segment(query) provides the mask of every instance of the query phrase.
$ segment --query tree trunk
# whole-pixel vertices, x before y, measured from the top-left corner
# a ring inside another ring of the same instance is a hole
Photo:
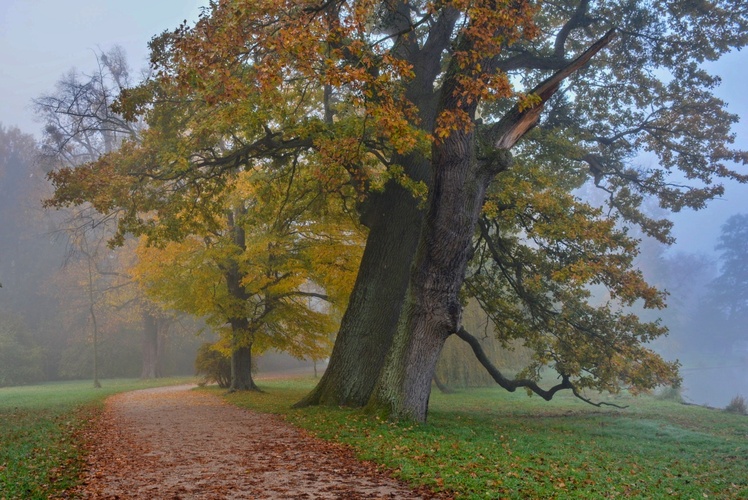
[[[417,246],[422,213],[411,193],[395,183],[389,183],[386,189],[365,213],[364,222],[370,229],[356,281],[333,350],[329,364],[316,388],[295,406],[326,405],[364,406],[368,402],[392,341],[407,285],[411,263]]]
[[[163,376],[161,372],[161,341],[159,333],[159,319],[155,317],[147,311],[143,313],[143,326],[144,330],[143,334],[142,355],[142,364],[141,379],[148,379],[159,378]]]
[[[327,368],[315,390],[295,406],[303,406],[320,404],[362,407],[369,401],[393,340],[408,285],[411,267],[418,243],[423,216],[423,211],[412,194],[394,181],[390,181],[381,195],[370,194],[370,205],[361,212],[362,223],[370,229],[358,274]],[[440,53],[449,41],[449,34],[459,18],[458,10],[453,9],[441,16],[438,22],[440,29],[420,48],[415,38],[406,36],[398,38],[393,53],[412,64],[415,76],[406,86],[405,96],[419,111],[418,127],[427,132],[432,133],[436,117],[434,82],[441,72]],[[431,185],[431,161],[416,151],[403,156],[394,155],[392,163],[402,166],[410,179]],[[408,14],[392,16],[391,30],[407,32],[410,28]],[[387,8],[408,10],[406,5],[394,3]]]
[[[495,170],[479,166],[476,160],[472,132],[455,131],[443,142],[434,147],[434,184],[429,197],[429,207],[425,219],[407,294],[394,341],[376,388],[368,405],[370,410],[383,414],[392,419],[410,419],[422,422],[426,420],[429,396],[439,354],[448,336],[457,331],[460,325],[461,307],[458,295],[463,283],[474,233],[489,181],[495,174]]]
[[[432,151],[433,185],[429,192],[429,204],[422,230],[404,307],[401,313],[395,338],[368,406],[373,411],[383,413],[392,419],[411,419],[422,422],[426,420],[431,384],[439,354],[447,337],[460,329],[461,308],[458,295],[463,283],[470,255],[471,243],[489,183],[497,173],[508,168],[511,162],[510,150],[522,136],[537,123],[545,102],[557,91],[564,79],[582,67],[614,38],[615,31],[611,30],[570,63],[536,86],[531,93],[540,97],[540,105],[523,109],[518,103],[485,132],[481,141],[480,160],[476,152],[475,129],[466,130],[459,128],[453,131],[442,141],[435,142]],[[459,79],[464,70],[454,58],[451,62],[443,83],[439,110],[460,110],[474,120],[477,100],[461,100]],[[466,37],[461,40],[469,46],[472,42]]]
[[[249,319],[245,316],[228,318],[231,326],[231,379],[230,392],[242,390],[260,390],[253,381],[252,374],[251,349],[252,345]],[[240,303],[245,304],[250,297],[242,284],[243,275],[236,259],[229,259],[225,271],[225,276],[229,294]],[[228,226],[232,234],[232,239],[235,245],[242,251],[246,250],[246,235],[244,230],[236,221],[236,217],[246,213],[246,209],[242,207],[227,213],[228,221]]]
[[[88,277],[88,287],[89,309],[90,318],[92,323],[93,331],[93,384],[94,388],[101,388],[101,384],[99,378],[99,354],[98,349],[99,335],[97,319],[95,312],[94,287],[92,256],[88,253],[86,248],[85,254],[87,259]],[[84,238],[84,243],[87,247],[87,242]]]
[[[259,387],[255,383],[252,376],[252,369],[251,346],[245,347],[240,347],[234,350],[231,357],[231,385],[229,389],[231,392],[236,391],[244,391],[246,390],[259,391]]]

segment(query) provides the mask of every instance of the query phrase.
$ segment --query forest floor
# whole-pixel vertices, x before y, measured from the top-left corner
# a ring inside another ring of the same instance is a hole
[[[383,498],[413,499],[434,498],[435,494],[425,490],[414,490],[371,463],[358,461],[351,449],[315,438],[285,422],[281,417],[240,409],[205,391],[190,391],[191,386],[174,386],[124,393],[108,398],[102,418],[91,428],[86,439],[90,446],[80,493],[84,498],[203,499],[247,498],[254,499],[350,499]]]

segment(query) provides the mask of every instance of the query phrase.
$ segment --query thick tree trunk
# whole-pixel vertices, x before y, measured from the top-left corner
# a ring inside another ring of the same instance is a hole
[[[148,312],[143,312],[143,327],[142,364],[141,379],[150,379],[162,377],[161,368],[161,341],[159,333],[159,320]]]
[[[461,307],[458,295],[464,279],[474,233],[489,181],[495,173],[494,169],[481,167],[476,163],[472,133],[456,131],[434,149],[434,184],[429,196],[429,207],[424,223],[404,307],[401,312],[396,335],[377,386],[368,405],[369,409],[395,419],[426,420],[429,396],[439,354],[448,336],[457,331],[460,325]]]
[[[417,244],[422,213],[411,193],[391,182],[385,191],[366,212],[365,222],[370,229],[355,285],[336,340],[329,364],[316,388],[295,406],[320,405],[363,406],[368,402],[393,338],[408,282],[409,272]]]
[[[335,343],[328,367],[315,390],[295,406],[323,404],[332,405],[363,406],[369,401],[395,334],[398,320],[407,289],[411,266],[417,247],[423,215],[417,199],[394,181],[390,181],[381,195],[372,195],[371,205],[362,211],[362,221],[370,230],[356,282]],[[420,48],[415,37],[405,36],[398,38],[392,53],[413,65],[414,77],[406,86],[405,96],[419,111],[418,128],[432,133],[436,117],[435,80],[441,72],[441,52],[450,41],[450,34],[459,18],[458,9],[449,9],[437,20],[437,27]],[[431,162],[416,151],[404,156],[394,155],[392,163],[402,166],[409,178],[431,185]],[[392,16],[391,31],[407,33],[411,29],[407,4],[395,2],[387,7],[399,12]]]

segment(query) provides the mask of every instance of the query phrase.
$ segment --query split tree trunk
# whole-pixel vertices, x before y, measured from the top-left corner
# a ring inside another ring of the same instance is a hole
[[[458,295],[462,285],[470,255],[471,243],[488,184],[495,173],[492,169],[479,166],[475,159],[473,132],[455,131],[434,150],[434,184],[430,192],[428,210],[425,219],[405,301],[400,317],[396,334],[380,378],[368,406],[370,410],[383,414],[392,419],[426,420],[429,396],[438,358],[445,341],[460,326],[461,308]]]

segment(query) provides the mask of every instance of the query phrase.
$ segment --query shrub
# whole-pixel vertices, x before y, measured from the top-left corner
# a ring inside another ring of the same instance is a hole
[[[231,372],[230,359],[220,352],[215,349],[213,343],[203,343],[198,350],[195,364],[196,374],[203,377],[203,384],[215,382],[222,388],[226,388],[230,387],[231,377]]]
[[[725,408],[725,411],[738,414],[744,415],[748,415],[748,405],[744,397],[740,395],[736,395]]]
[[[658,400],[665,401],[672,401],[680,403],[683,403],[682,390],[679,384],[675,386],[670,386],[663,388],[654,395]]]

